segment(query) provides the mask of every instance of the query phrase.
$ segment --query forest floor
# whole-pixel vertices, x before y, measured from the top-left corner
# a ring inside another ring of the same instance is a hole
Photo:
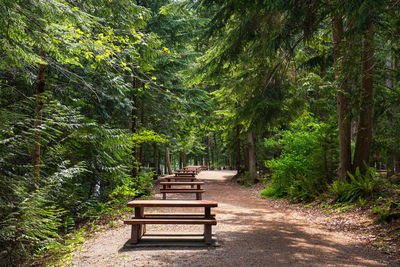
[[[84,243],[82,248],[74,254],[73,266],[317,266],[400,266],[400,255],[385,253],[369,246],[368,238],[359,232],[353,224],[345,228],[346,223],[328,223],[337,219],[329,220],[328,216],[321,216],[286,205],[276,200],[259,198],[260,187],[245,188],[230,181],[236,171],[203,171],[197,176],[206,182],[205,186],[206,192],[202,198],[208,200],[214,200],[218,202],[218,208],[213,209],[217,215],[217,225],[212,228],[220,247],[187,248],[123,248],[130,236],[130,227],[122,224],[122,218],[118,226],[99,233]],[[186,226],[148,225],[147,232],[165,232],[196,231],[201,232],[202,226]],[[357,222],[362,224],[365,218],[359,217]],[[153,198],[160,198],[161,194],[155,194]]]

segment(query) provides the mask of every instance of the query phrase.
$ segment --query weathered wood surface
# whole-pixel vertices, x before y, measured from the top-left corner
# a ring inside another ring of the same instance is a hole
[[[145,219],[147,217],[166,218],[184,218],[189,217],[194,218],[198,217],[205,218],[205,214],[203,213],[145,213],[144,215]],[[211,217],[215,217],[216,214],[215,213],[211,213],[210,215]]]
[[[173,173],[175,174],[173,175],[178,176],[194,176],[198,173],[195,171],[177,171]]]
[[[164,178],[168,181],[173,180],[197,180],[197,178],[193,176],[189,175],[191,176],[186,176],[188,175],[184,176],[183,175],[181,176],[171,176]]]
[[[196,200],[201,200],[202,198],[202,193],[206,192],[205,191],[204,189],[200,189],[188,188],[190,189],[178,188],[174,189],[168,188],[170,189],[162,188],[164,189],[160,189],[160,193],[164,194],[163,195],[163,200],[166,200],[166,194],[173,193],[195,193],[196,195]]]
[[[206,191],[203,189],[196,189],[186,188],[188,189],[182,188],[177,188],[173,189],[160,189],[160,193],[203,193]]]
[[[130,218],[132,219],[128,219],[124,220],[124,224],[132,225],[151,224],[195,224],[212,225],[216,225],[217,223],[216,219],[204,218]]]
[[[160,182],[160,185],[203,185],[206,183],[202,182],[184,182],[180,181],[178,182]]]
[[[129,207],[218,207],[218,203],[216,201],[208,200],[133,200],[126,205]]]

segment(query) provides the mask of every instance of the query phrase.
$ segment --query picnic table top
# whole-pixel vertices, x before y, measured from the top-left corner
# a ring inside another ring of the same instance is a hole
[[[190,165],[188,166],[183,167],[185,168],[200,168],[203,166],[195,165]]]
[[[160,185],[203,185],[206,183],[197,181],[193,182],[185,182],[179,181],[177,182],[160,182]]]
[[[216,201],[204,200],[133,200],[126,205],[129,207],[217,207],[218,203]]]

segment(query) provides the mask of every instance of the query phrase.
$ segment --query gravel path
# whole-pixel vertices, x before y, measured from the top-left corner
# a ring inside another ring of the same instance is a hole
[[[258,198],[252,191],[229,181],[235,173],[234,171],[203,171],[197,176],[206,182],[203,199],[215,200],[219,203],[219,207],[214,209],[218,223],[213,229],[220,246],[215,248],[142,248],[124,249],[123,245],[130,237],[130,226],[123,226],[111,229],[101,233],[85,243],[82,250],[74,254],[74,266],[222,266],[399,266],[398,262],[391,261],[386,254],[367,248],[356,239],[351,233],[331,232],[317,225],[311,224],[304,219],[298,218],[285,211],[276,210],[268,205],[268,200]],[[147,232],[187,231],[191,232],[196,231],[201,232],[202,226],[181,226],[149,225]],[[154,198],[160,198],[160,194],[156,194]]]

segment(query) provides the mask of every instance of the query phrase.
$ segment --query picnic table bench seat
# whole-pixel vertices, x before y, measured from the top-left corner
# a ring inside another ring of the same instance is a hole
[[[148,218],[205,218],[205,217],[204,213],[144,213],[143,217]],[[212,217],[215,217],[216,214],[214,213],[210,213],[211,218]]]
[[[197,181],[189,182],[185,181],[187,182],[179,181],[171,182],[167,182],[163,181],[165,182],[160,182],[160,185],[189,185],[196,185],[200,186],[206,184],[203,182]]]
[[[196,194],[196,199],[201,201],[202,197],[202,193],[206,191],[200,187],[205,184],[204,183],[204,182],[193,181],[189,182],[176,181],[174,182],[159,182],[162,187],[161,189],[160,187],[160,193],[162,193],[164,201],[166,198],[167,194],[174,193],[183,193],[187,194],[188,193],[192,193]],[[190,187],[192,188],[172,188],[172,186],[186,186],[188,185],[192,186]],[[196,185],[196,189],[194,188]]]
[[[163,199],[165,200],[166,198],[166,194],[173,193],[186,193],[184,194],[190,193],[194,193],[196,194],[196,198],[197,200],[201,200],[202,198],[202,193],[206,192],[205,191],[204,189],[186,188],[188,189],[183,188],[179,188],[171,189],[173,188],[169,188],[167,189],[160,189],[160,193],[164,194],[163,195]]]
[[[198,179],[196,177],[192,176],[167,176],[169,177],[165,177],[165,179],[167,182],[171,182],[173,179],[175,182],[180,181],[187,181],[194,182]],[[194,185],[191,185],[192,188],[194,188]],[[169,185],[168,187],[170,187]]]
[[[193,218],[187,217],[189,218],[133,218],[124,220],[124,224],[132,225],[139,224],[203,224],[216,225],[217,223],[215,218],[208,219],[206,218]]]

